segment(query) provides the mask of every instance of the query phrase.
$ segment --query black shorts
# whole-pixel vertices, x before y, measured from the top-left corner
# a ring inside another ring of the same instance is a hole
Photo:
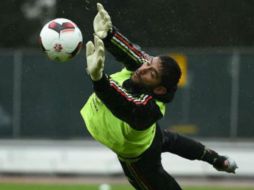
[[[127,162],[119,160],[122,166],[123,170],[129,181],[136,190],[181,190],[181,188],[172,176],[169,175],[164,169],[161,162],[162,144],[162,132],[159,126],[157,126],[156,131],[155,137],[151,145],[140,157],[137,161],[133,162]]]

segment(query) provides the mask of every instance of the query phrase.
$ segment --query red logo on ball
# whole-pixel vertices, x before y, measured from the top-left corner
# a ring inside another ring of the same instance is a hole
[[[61,44],[55,44],[54,46],[54,50],[57,52],[61,52],[63,48]]]

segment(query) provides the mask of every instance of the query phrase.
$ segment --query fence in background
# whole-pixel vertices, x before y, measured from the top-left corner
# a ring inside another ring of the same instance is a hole
[[[79,111],[92,91],[91,83],[85,71],[85,59],[80,55],[70,62],[66,63],[56,63],[48,61],[41,52],[33,51],[20,51],[20,50],[8,52],[3,50],[0,55],[0,138],[27,138],[36,139],[40,138],[63,139],[72,139],[88,137],[88,133],[85,128],[83,121],[79,113]],[[168,105],[166,116],[160,122],[161,126],[173,130],[190,135],[201,137],[242,138],[250,138],[254,136],[254,97],[253,79],[254,67],[254,54],[250,51],[241,51],[189,50],[184,51],[178,51],[178,57],[180,57],[180,63],[183,57],[184,67],[187,71],[186,80],[182,87],[180,87],[173,102]],[[106,61],[106,73],[112,73],[122,67],[109,54]],[[162,49],[149,49],[148,52],[152,54],[173,52],[172,50]]]
[[[111,176],[124,175],[116,155],[112,153],[109,149],[94,141],[56,140],[51,141],[45,140],[0,140],[0,174],[31,174],[70,175],[113,175]],[[205,177],[213,176],[220,177],[227,177],[233,179],[246,177],[254,179],[254,171],[252,166],[254,157],[253,142],[238,142],[226,141],[222,142],[206,141],[202,141],[202,143],[223,155],[227,155],[234,159],[239,167],[236,171],[236,175],[225,173],[227,172],[219,172],[210,165],[208,163],[196,160],[192,161],[183,158],[173,154],[167,153],[162,154],[162,163],[166,171],[167,171],[174,176]]]

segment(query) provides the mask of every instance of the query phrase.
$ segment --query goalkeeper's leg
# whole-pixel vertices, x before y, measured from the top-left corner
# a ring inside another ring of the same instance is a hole
[[[176,154],[180,156],[191,160],[200,159],[201,159],[204,153],[205,147],[203,144],[194,140],[178,134],[176,133],[171,132],[167,130],[162,130],[163,137],[162,144],[162,152],[170,152]]]
[[[130,182],[136,190],[181,190],[181,188],[172,176],[167,173],[163,168],[161,162],[161,158],[162,136],[161,131],[158,127],[156,130],[156,134],[151,146],[141,155],[137,161],[133,162],[124,161],[120,161],[125,174]]]
[[[160,162],[160,161],[156,163],[152,161],[148,162],[143,162],[141,159],[137,162],[129,163],[120,161],[124,172],[129,181],[136,190],[181,190],[181,188],[172,176],[169,175],[163,168]]]
[[[222,156],[220,155],[216,152],[215,151],[205,147],[204,145],[199,142],[176,133],[173,133],[167,130],[163,130],[162,132],[163,136],[162,145],[162,152],[170,152],[191,160],[195,160],[196,159],[205,161],[212,165],[216,169],[220,171],[224,171],[230,173],[235,173],[235,170],[238,168],[234,160],[230,159],[226,156]]]

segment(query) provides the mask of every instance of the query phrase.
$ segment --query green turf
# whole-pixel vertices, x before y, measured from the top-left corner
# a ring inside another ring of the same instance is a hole
[[[44,184],[0,184],[0,190],[99,190],[99,185],[76,185],[64,184],[54,185],[48,184],[50,185]],[[132,190],[134,189],[127,185],[113,185],[115,186],[110,186],[112,187],[111,190]]]
[[[249,188],[245,187],[247,188],[235,187],[187,187],[183,189],[186,190],[254,190],[254,186],[253,188],[251,187]]]
[[[63,184],[59,185],[43,184],[9,184],[1,183],[0,186],[0,190],[99,190],[99,185],[77,185]],[[226,187],[183,187],[184,190],[223,190],[227,189],[232,190],[254,190],[254,186],[252,189],[250,186],[250,188]],[[112,185],[111,188],[111,190],[134,190],[133,188],[128,185]]]

